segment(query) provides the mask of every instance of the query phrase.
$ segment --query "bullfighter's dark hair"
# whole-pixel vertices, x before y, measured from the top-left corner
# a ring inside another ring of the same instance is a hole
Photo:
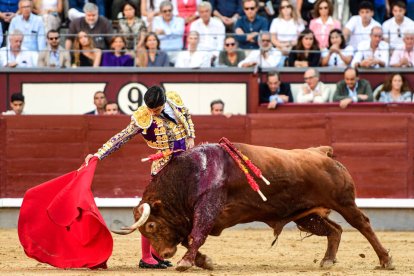
[[[148,108],[152,108],[151,109],[159,107],[166,103],[166,97],[165,92],[160,86],[154,85],[148,89],[144,96],[144,101]]]
[[[18,101],[22,101],[23,103],[25,98],[24,95],[22,93],[15,93],[11,95],[11,102]]]

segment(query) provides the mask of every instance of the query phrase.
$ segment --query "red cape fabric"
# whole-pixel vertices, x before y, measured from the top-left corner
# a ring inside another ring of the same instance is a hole
[[[90,268],[106,266],[106,262],[112,254],[113,244],[113,239],[95,203],[93,195],[90,189],[97,163],[97,158],[93,157],[87,166],[78,171],[74,171],[39,185],[28,190],[24,197],[19,216],[18,229],[19,238],[27,256],[59,268],[78,268],[85,267]]]

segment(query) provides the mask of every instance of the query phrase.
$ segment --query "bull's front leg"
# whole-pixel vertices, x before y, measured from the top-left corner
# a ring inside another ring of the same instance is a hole
[[[176,269],[179,271],[185,271],[195,264],[200,267],[206,269],[213,269],[212,260],[205,255],[198,252],[199,248],[203,245],[213,226],[216,218],[224,205],[225,195],[222,189],[215,189],[214,191],[210,191],[202,196],[197,203],[195,207],[192,231],[188,237],[188,249],[186,253],[178,263]]]

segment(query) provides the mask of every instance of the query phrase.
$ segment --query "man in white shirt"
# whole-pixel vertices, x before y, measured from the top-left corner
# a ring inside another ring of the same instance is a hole
[[[325,103],[329,101],[330,94],[331,92],[329,87],[319,80],[319,75],[320,77],[319,71],[313,68],[309,68],[304,74],[304,78],[305,84],[301,88],[297,96],[297,103]]]
[[[183,18],[175,16],[173,16],[173,6],[169,0],[164,1],[160,4],[160,8],[161,16],[156,16],[153,20],[152,25],[149,25],[148,29],[156,33],[159,38],[161,43],[160,48],[165,51],[178,51],[182,50],[183,46],[183,38],[185,23]]]
[[[20,30],[23,34],[25,36],[24,41],[22,46],[27,49],[33,51],[38,51],[44,49],[46,45],[45,34],[45,30],[42,18],[32,13],[33,7],[32,1],[28,0],[20,0],[18,6],[19,4],[19,12],[11,21],[8,31],[11,33],[16,29]]]
[[[404,44],[398,48],[394,50],[390,61],[390,66],[395,67],[413,67],[414,65],[414,29],[411,29],[406,31],[403,36],[403,40]]]
[[[277,49],[272,46],[271,39],[271,34],[268,32],[262,32],[259,37],[259,43],[260,49],[256,50],[252,50],[247,57],[238,64],[238,67],[246,67],[244,68],[258,66],[262,68],[269,68],[273,67],[273,68],[278,66],[282,58],[282,53]]]
[[[225,31],[225,27],[221,20],[211,17],[212,9],[210,2],[202,1],[198,6],[198,10],[200,18],[196,20],[191,24],[190,31],[197,31],[200,35],[198,50],[205,51],[211,51],[212,56],[218,57],[219,53],[223,48],[224,44]]]
[[[367,1],[362,1],[359,6],[359,15],[353,16],[350,19],[343,29],[343,31],[345,38],[354,49],[356,49],[361,41],[367,40],[369,39],[369,35],[373,27],[377,26],[381,27],[380,23],[379,23],[372,18],[374,13],[374,11],[372,3]]]
[[[38,54],[23,47],[22,45],[24,38],[23,34],[20,30],[16,29],[11,33],[9,35],[9,45],[0,49],[0,67],[21,68],[37,67]]]
[[[24,95],[21,93],[15,93],[11,95],[10,108],[12,109],[5,112],[2,112],[2,115],[20,115],[24,114],[24,111],[23,111],[25,103],[24,100]]]
[[[389,63],[389,44],[382,40],[383,35],[381,27],[377,26],[371,29],[370,40],[362,41],[358,46],[357,51],[351,63],[352,67],[372,68],[387,67]]]
[[[393,17],[389,19],[383,23],[382,27],[384,34],[384,40],[390,44],[391,49],[395,49],[403,45],[403,41],[402,37],[405,32],[409,30],[414,30],[414,21],[409,18],[405,16],[406,10],[406,4],[401,1],[397,1],[392,4],[392,11]]]
[[[192,31],[188,34],[187,41],[188,50],[179,52],[176,58],[175,67],[180,68],[206,68],[211,67],[211,55],[203,51],[198,50],[199,39],[199,35],[197,31]]]

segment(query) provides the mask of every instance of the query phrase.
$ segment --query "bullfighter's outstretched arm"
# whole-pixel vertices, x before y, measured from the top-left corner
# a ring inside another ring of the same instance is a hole
[[[137,126],[134,120],[131,120],[130,124],[124,129],[120,132],[115,135],[106,142],[94,155],[98,157],[101,160],[105,158],[117,150],[123,145],[136,135],[142,132],[142,129]]]

